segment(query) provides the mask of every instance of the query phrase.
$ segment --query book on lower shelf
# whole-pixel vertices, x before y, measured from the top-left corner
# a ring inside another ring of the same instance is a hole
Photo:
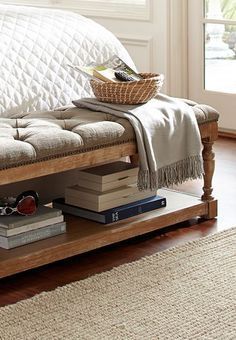
[[[167,202],[165,197],[157,195],[143,199],[124,205],[118,206],[114,208],[99,212],[97,212],[69,204],[65,203],[65,198],[60,198],[53,200],[53,207],[56,208],[61,209],[63,213],[68,213],[80,217],[92,220],[103,224],[107,224],[131,217],[157,209],[166,207]]]
[[[21,225],[23,226],[18,226],[14,228],[10,228],[0,227],[0,236],[8,237],[16,235],[27,232],[41,228],[46,227],[46,226],[62,222],[64,221],[64,217],[61,213],[61,215],[55,217],[49,218],[44,219],[46,220],[37,221],[39,222],[27,223],[27,221],[28,220],[24,221],[28,224]]]
[[[78,176],[77,177],[77,184],[81,187],[98,191],[102,192],[120,187],[126,185],[137,183],[138,169],[137,165],[132,164],[128,162],[120,161],[110,163],[101,165],[88,168],[77,172]]]
[[[64,221],[64,217],[61,210],[59,209],[49,207],[40,205],[37,210],[35,214],[29,216],[17,215],[14,214],[9,216],[0,216],[0,247],[7,249],[13,248],[50,237],[58,235],[66,231],[66,224]]]
[[[49,225],[45,227],[26,232],[19,234],[13,236],[7,237],[0,236],[0,247],[4,248],[5,249],[10,249],[37,241],[45,239],[54,236],[64,233],[66,230],[66,222],[62,222],[50,225]]]
[[[11,214],[13,215],[5,216],[0,216],[0,228],[9,229],[7,230],[14,229],[20,227],[21,227],[35,223],[40,223],[48,219],[57,217],[62,215],[62,213],[60,209],[53,209],[49,207],[43,205],[39,205],[39,206],[34,214],[29,216],[19,215]]]
[[[65,202],[68,204],[95,211],[99,212],[139,200],[146,198],[152,197],[156,195],[156,191],[147,190],[145,191],[140,191],[136,184],[124,186],[103,192],[101,192],[89,189],[83,188],[77,185],[72,186],[65,189]]]

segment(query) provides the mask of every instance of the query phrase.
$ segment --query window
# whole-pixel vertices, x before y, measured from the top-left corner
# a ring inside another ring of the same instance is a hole
[[[205,21],[204,19],[205,43],[204,49],[205,55],[205,90],[232,93],[236,94],[236,0],[206,0],[205,3]]]
[[[236,11],[235,13],[236,0],[206,0],[202,1],[196,0],[191,0],[188,4],[189,15],[188,38],[188,46],[189,62],[188,66],[189,76],[189,98],[199,102],[203,102],[212,106],[220,112],[220,117],[219,126],[222,131],[231,133],[235,133],[236,129],[235,109],[236,105]]]

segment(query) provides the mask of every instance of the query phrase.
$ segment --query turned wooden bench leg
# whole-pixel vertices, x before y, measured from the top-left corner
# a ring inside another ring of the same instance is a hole
[[[213,143],[214,142],[210,141],[202,140],[203,146],[202,157],[203,155],[204,179],[203,194],[201,198],[202,198],[203,201],[210,201],[214,199],[211,194],[213,190],[212,185],[212,180],[215,168],[215,155],[212,149]]]
[[[208,139],[203,139],[202,141],[203,145],[203,149],[202,153],[203,159],[204,174],[203,179],[204,177],[203,193],[202,198],[201,196],[202,201],[207,201],[208,203],[208,214],[204,216],[204,218],[209,219],[211,219],[217,216],[217,202],[212,195],[213,188],[212,187],[212,180],[215,168],[215,155],[212,149],[213,145],[214,142]]]

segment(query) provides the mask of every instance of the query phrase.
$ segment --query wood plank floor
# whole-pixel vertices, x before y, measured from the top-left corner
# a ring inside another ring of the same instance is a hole
[[[33,296],[43,291],[47,291],[66,284],[112,268],[121,264],[136,260],[144,256],[176,246],[228,228],[236,226],[236,140],[223,138],[219,138],[215,145],[214,149],[216,154],[216,170],[213,183],[214,189],[214,195],[219,201],[218,219],[207,221],[196,219],[183,223],[139,237],[110,246],[65,260],[6,278],[0,280],[0,306],[11,304],[16,302]],[[191,181],[178,187],[178,190],[184,191],[201,195],[201,181]]]

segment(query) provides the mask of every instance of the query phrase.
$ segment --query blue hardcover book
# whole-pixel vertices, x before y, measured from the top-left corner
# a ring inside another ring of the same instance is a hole
[[[53,200],[53,207],[62,210],[62,212],[70,214],[95,221],[101,223],[106,224],[111,223],[147,212],[157,209],[162,208],[166,206],[166,198],[158,195],[147,198],[130,203],[110,209],[101,212],[97,212],[78,207],[72,205],[66,204],[64,198],[60,198]]]

